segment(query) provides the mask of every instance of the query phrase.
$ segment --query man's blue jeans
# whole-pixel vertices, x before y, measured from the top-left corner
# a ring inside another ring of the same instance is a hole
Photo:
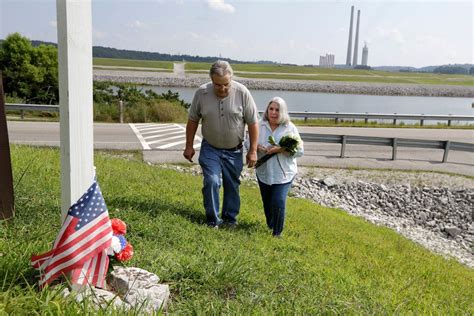
[[[293,180],[287,183],[282,184],[278,184],[268,185],[258,180],[258,182],[261,194],[267,226],[271,229],[274,236],[280,236],[283,230],[284,223],[285,219],[285,212],[287,195],[291,186]]]
[[[207,224],[212,226],[219,225],[224,221],[230,224],[236,224],[236,218],[240,210],[240,198],[239,193],[240,177],[243,167],[243,154],[242,149],[232,150],[219,149],[212,146],[205,140],[203,139],[200,150],[199,163],[202,169],[203,175],[203,202],[205,210]],[[219,216],[219,208],[220,204],[219,191],[222,183],[223,187],[223,193],[222,220]]]

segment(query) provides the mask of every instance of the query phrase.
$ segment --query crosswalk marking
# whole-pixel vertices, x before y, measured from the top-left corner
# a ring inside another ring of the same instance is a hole
[[[142,135],[146,135],[153,134],[159,132],[163,132],[172,131],[176,130],[176,127],[173,127],[169,128],[163,129],[147,130],[143,132],[141,132]]]
[[[164,149],[175,146],[175,145],[182,144],[186,142],[185,138],[184,140],[176,141],[178,142],[171,143],[157,147],[157,149]]]
[[[129,124],[129,125],[139,140],[144,150],[162,150],[166,149],[177,150],[183,150],[186,139],[185,127],[174,123],[163,124],[151,123],[139,123],[135,124]],[[193,146],[195,148],[199,148],[201,143],[202,138],[197,135],[196,134]]]
[[[138,130],[136,126],[133,125],[135,124],[129,124],[129,125],[134,132],[137,137],[139,140],[144,150],[145,149],[150,149],[150,148],[146,142],[143,137]]]
[[[181,135],[176,136],[168,137],[165,139],[160,139],[153,141],[147,143],[150,144],[161,143],[165,141],[167,141],[173,139],[182,138],[182,132]]]
[[[145,137],[143,138],[147,140],[150,139],[157,138],[161,137],[175,134],[179,134],[182,135],[184,131],[180,130],[178,131],[177,131],[169,133],[163,134],[159,134]]]

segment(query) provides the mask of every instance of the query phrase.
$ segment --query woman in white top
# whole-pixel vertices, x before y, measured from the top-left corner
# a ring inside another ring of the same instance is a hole
[[[279,146],[274,146],[269,143],[269,136],[273,136],[275,142],[277,145],[283,136],[292,135],[296,136],[300,138],[298,131],[294,124],[290,121],[287,104],[281,97],[274,97],[269,103],[259,124],[259,136],[257,150],[258,157],[260,158],[266,154],[276,154],[255,170],[259,185],[265,213],[267,225],[272,231],[274,237],[280,237],[284,226],[286,199],[293,180],[297,172],[297,167],[296,158],[302,156],[304,152],[302,140],[300,143],[295,154],[292,155],[283,148]]]

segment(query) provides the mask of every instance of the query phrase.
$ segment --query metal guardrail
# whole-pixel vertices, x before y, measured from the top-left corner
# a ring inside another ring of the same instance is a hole
[[[398,147],[426,148],[427,149],[443,149],[444,151],[442,162],[447,162],[448,154],[450,150],[462,151],[474,153],[474,144],[470,143],[457,142],[451,141],[431,140],[396,138],[373,137],[369,136],[336,135],[323,134],[301,133],[300,135],[303,141],[310,142],[332,143],[341,144],[341,150],[340,157],[344,159],[345,155],[346,145],[353,144],[383,146],[392,147],[392,160],[396,160]]]
[[[447,162],[448,154],[450,150],[470,152],[474,152],[474,144],[450,141],[429,140],[398,138],[390,138],[363,136],[318,134],[301,133],[302,140],[309,142],[336,143],[342,145],[340,157],[344,159],[345,153],[346,145],[351,144],[355,144],[381,146],[387,146],[392,147],[392,160],[396,160],[397,152],[397,147],[408,147],[434,149],[443,149],[444,153],[442,162]],[[337,123],[339,119],[346,118],[365,119],[367,123],[367,119],[393,119],[395,125],[397,119],[403,119],[420,120],[422,126],[424,120],[448,120],[448,126],[452,120],[467,121],[474,121],[474,116],[464,115],[427,115],[405,114],[385,114],[363,113],[299,112],[289,112],[290,116],[294,117],[315,118],[335,118]],[[55,105],[15,104],[5,104],[6,110],[21,110],[23,119],[23,111],[44,111],[59,112],[59,106]],[[259,111],[260,114],[264,112]]]
[[[21,120],[22,119],[24,119],[24,111],[34,111],[55,112],[59,112],[59,106],[57,105],[47,105],[27,104],[5,104],[5,109],[9,111],[20,111]]]
[[[474,115],[435,115],[413,114],[401,114],[393,113],[395,114],[373,113],[350,113],[328,112],[299,112],[295,111],[288,114],[292,117],[304,118],[306,122],[308,118],[324,118],[335,119],[335,123],[338,124],[340,119],[364,119],[367,124],[369,119],[373,120],[378,119],[392,120],[394,125],[397,123],[397,120],[419,120],[422,127],[425,120],[443,121],[447,121],[450,127],[452,121],[466,121],[470,122],[474,121]],[[7,110],[17,110],[22,111],[22,120],[23,118],[23,111],[44,111],[59,112],[59,106],[55,105],[18,104],[5,104]],[[263,113],[263,111],[259,111],[259,115]]]
[[[450,127],[452,121],[474,121],[474,115],[436,115],[414,114],[401,114],[393,113],[395,114],[375,113],[356,113],[334,112],[289,112],[289,115],[293,118],[304,118],[305,122],[309,118],[322,118],[335,119],[335,123],[338,124],[341,119],[363,119],[367,125],[368,120],[375,120],[379,119],[392,120],[394,125],[396,125],[398,120],[415,120],[420,121],[420,125],[423,126],[425,121],[429,120],[438,121],[447,121]],[[258,112],[262,114],[263,110]]]

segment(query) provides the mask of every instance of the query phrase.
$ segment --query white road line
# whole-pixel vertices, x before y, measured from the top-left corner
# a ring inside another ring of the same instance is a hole
[[[166,129],[170,127],[172,125],[162,125],[164,126],[158,125],[153,125],[155,126],[151,126],[143,128],[139,128],[139,129],[141,132],[151,130],[153,130],[158,129],[156,130],[162,129]]]
[[[130,123],[129,125],[137,137],[141,144],[144,150],[145,149],[151,149],[150,147],[144,139],[140,133],[134,125],[135,124]]]
[[[129,125],[137,137],[141,144],[144,150],[148,150],[152,149],[150,146],[151,145],[159,143],[164,143],[163,145],[152,148],[155,149],[164,149],[179,145],[184,143],[187,141],[185,139],[174,142],[169,143],[169,140],[185,137],[185,132],[183,136],[183,131],[186,131],[185,127],[178,124],[151,124],[143,123],[141,124],[129,124]],[[193,144],[193,148],[200,148],[202,138],[196,135],[195,138],[195,144]],[[150,142],[149,139],[156,139]],[[169,136],[174,135],[176,136]]]
[[[176,145],[178,145],[186,142],[186,140],[181,140],[181,141],[170,143],[168,143],[168,144],[157,147],[155,148],[158,149],[164,149],[175,146]]]
[[[179,131],[168,133],[162,134],[158,134],[150,136],[144,137],[145,140],[156,138],[157,138],[170,135],[178,134],[183,135],[183,133],[181,130]]]
[[[140,128],[150,126],[169,126],[173,124],[168,123],[161,124],[155,123],[135,123],[134,125],[138,128]]]
[[[195,142],[198,141],[198,143],[193,145],[193,148],[198,149],[196,148],[200,148],[201,144],[202,138],[196,135],[195,136]],[[186,131],[186,128],[178,124],[174,124],[177,126],[185,131]]]
[[[149,130],[145,132],[141,132],[142,135],[146,135],[156,133],[158,132],[173,131],[177,129],[174,127],[170,127],[172,128],[165,129],[161,129],[151,130],[151,131]]]
[[[167,139],[161,139],[149,142],[147,143],[150,145],[157,143],[163,142],[168,140],[180,138],[181,138],[185,137],[181,134],[181,135],[170,137],[165,138]]]
[[[173,124],[176,126],[180,128],[185,131],[186,131],[186,128],[178,124]],[[195,138],[195,142],[196,140],[200,142],[202,139],[202,138],[196,135]]]

